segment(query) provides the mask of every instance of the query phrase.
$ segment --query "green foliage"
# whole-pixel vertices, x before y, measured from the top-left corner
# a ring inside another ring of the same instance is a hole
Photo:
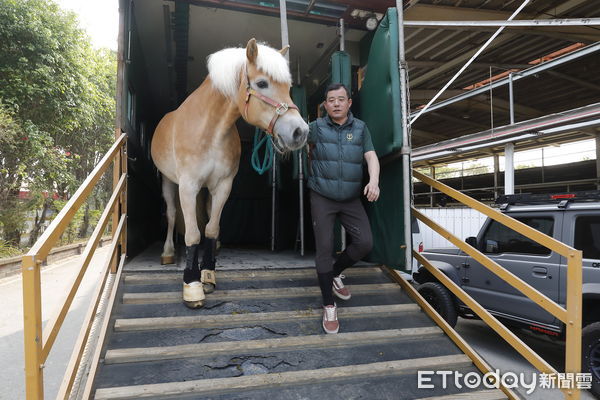
[[[19,248],[12,245],[8,241],[1,239],[0,240],[0,258],[14,257],[22,253],[20,249]]]
[[[116,55],[108,49],[95,50],[84,31],[79,28],[76,15],[62,10],[51,0],[1,0],[0,5],[0,232],[3,238],[17,246],[27,217],[34,219],[34,236],[36,237],[45,221],[45,213],[41,210],[61,208],[65,200],[55,202],[54,198],[67,199],[91,171],[113,141],[116,81]],[[107,196],[103,187],[86,210],[86,221],[93,222],[96,209]],[[28,201],[18,200],[19,189],[26,189],[31,193]],[[78,221],[73,221],[73,231],[64,236],[74,237]]]

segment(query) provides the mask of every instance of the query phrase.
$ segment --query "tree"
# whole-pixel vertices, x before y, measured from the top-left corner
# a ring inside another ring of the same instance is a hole
[[[66,199],[86,177],[113,140],[114,112],[115,107],[116,57],[112,51],[93,49],[87,36],[78,26],[74,13],[62,11],[52,0],[3,0],[0,4],[0,211],[0,224],[4,237],[14,244],[18,244],[24,223],[24,213],[35,211],[33,231],[30,236],[30,243],[34,242],[40,232],[48,210],[60,207],[55,198]],[[86,233],[93,207],[107,197],[101,190],[86,207],[80,234]],[[26,187],[31,195],[27,201],[19,200],[19,190]]]

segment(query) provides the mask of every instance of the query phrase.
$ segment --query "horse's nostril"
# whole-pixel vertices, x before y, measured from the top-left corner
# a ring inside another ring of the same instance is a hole
[[[293,138],[295,141],[299,141],[303,139],[304,134],[304,130],[301,128],[296,128],[293,133]]]

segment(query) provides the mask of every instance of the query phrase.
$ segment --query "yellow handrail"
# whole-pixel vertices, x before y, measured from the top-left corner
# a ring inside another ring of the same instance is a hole
[[[412,208],[412,214],[453,244],[475,259],[495,274],[528,297],[541,307],[558,318],[563,322],[567,322],[567,311],[562,307],[543,294],[539,292],[520,278],[516,276],[476,249],[454,235],[414,208]]]
[[[565,372],[575,374],[581,372],[582,288],[582,252],[571,247],[469,197],[452,188],[413,170],[413,176],[464,204],[481,212],[491,218],[567,258],[567,296],[566,309],[553,301],[487,257],[476,249],[464,242],[424,215],[413,208],[412,213],[435,231],[464,251],[506,282],[520,291],[537,304],[565,323],[566,329]],[[541,372],[557,373],[550,365],[517,338],[459,287],[421,255],[413,252],[414,256],[442,283],[447,287]],[[571,382],[574,387],[563,389],[566,399],[580,400],[580,390]]]
[[[42,348],[42,362],[45,362],[67,314],[84,275],[96,249],[100,239],[107,225],[118,196],[120,196],[124,186],[126,176],[123,174],[117,186],[107,204],[88,242],[82,255],[83,260],[78,273],[75,277],[66,296],[62,306],[46,326],[43,333]]]
[[[27,255],[36,257],[41,260],[45,259],[47,255],[66,228],[75,214],[89,195],[97,183],[119,152],[126,139],[126,135],[124,132],[115,142],[91,173],[88,176],[71,198],[28,252]]]
[[[32,247],[22,259],[24,339],[26,394],[27,399],[43,399],[43,367],[58,333],[101,236],[107,225],[111,211],[120,212],[125,209],[126,177],[124,173],[126,159],[125,154],[126,134],[122,133],[113,145]],[[115,173],[120,177],[118,185],[115,181],[114,191],[83,253],[84,260],[63,304],[42,336],[41,264],[69,224],[71,220],[113,161]],[[119,221],[118,218],[113,226],[113,246],[116,240],[123,244],[122,235],[115,237],[118,226],[122,231],[125,220]],[[112,259],[116,256],[115,251],[111,251],[107,264],[111,264]],[[105,285],[103,280],[99,285]],[[122,246],[121,253],[125,250]]]
[[[557,240],[547,235],[543,234],[537,230],[498,211],[438,181],[432,179],[416,171],[413,171],[413,176],[427,184],[450,196],[471,208],[475,209],[491,218],[516,231],[567,258],[569,253],[576,250]]]
[[[101,275],[100,283],[97,287],[92,299],[96,299],[90,306],[85,318],[79,335],[66,370],[63,381],[57,395],[56,399],[60,399],[65,400],[69,399],[71,390],[75,381],[77,374],[92,327],[93,320],[96,316],[97,311],[102,297],[101,296],[106,284],[108,276],[111,270],[110,267],[111,262],[115,256],[124,230],[125,215],[123,214],[115,231]],[[121,255],[123,260],[125,255]]]

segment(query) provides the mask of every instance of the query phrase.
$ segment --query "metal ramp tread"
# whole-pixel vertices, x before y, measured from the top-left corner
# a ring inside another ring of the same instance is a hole
[[[136,268],[133,259],[134,273],[124,269],[116,302],[111,314],[111,324],[94,381],[92,394],[95,399],[180,398],[223,400],[294,399],[300,398],[427,399],[467,399],[494,400],[508,398],[501,391],[450,387],[443,388],[437,374],[431,377],[436,389],[419,390],[417,383],[417,370],[456,370],[464,374],[478,371],[471,361],[380,267],[367,266],[352,268],[345,273],[345,281],[354,296],[348,301],[337,301],[341,329],[338,335],[324,335],[321,328],[322,308],[315,270],[310,268],[217,271],[218,289],[207,296],[205,306],[198,310],[187,309],[181,302],[181,275],[172,271],[160,272],[162,267],[149,268],[145,260],[146,273]]]
[[[219,279],[228,280],[245,281],[259,279],[286,280],[296,278],[296,279],[305,278],[314,278],[315,274],[315,269],[286,269],[285,272],[274,270],[264,270],[218,271]],[[180,283],[182,274],[179,272],[162,272],[155,273],[151,272],[141,273],[124,273],[124,282],[128,284],[137,284],[176,283]],[[367,276],[377,274],[384,274],[379,267],[363,267],[358,269],[347,272],[353,276]]]
[[[292,371],[273,374],[265,374],[226,378],[209,379],[190,381],[102,389],[96,390],[96,399],[134,399],[146,397],[159,397],[192,394],[202,396],[211,395],[215,393],[232,392],[260,388],[277,386],[310,384],[324,381],[329,382],[334,382],[338,380],[367,378],[373,376],[396,375],[414,372],[421,368],[426,369],[442,367],[448,369],[465,367],[471,364],[471,360],[465,355],[453,355],[449,356],[394,361],[310,370]]]
[[[228,300],[242,298],[249,299],[253,298],[258,299],[285,297],[289,298],[296,297],[312,297],[320,295],[320,288],[316,286],[310,287],[303,287],[279,289],[280,288],[242,290],[229,290],[217,291],[211,295],[211,299],[216,300]],[[181,302],[181,291],[173,292],[135,293],[125,293],[122,301],[126,304],[148,304],[177,303]],[[398,290],[398,285],[394,283],[386,284],[372,284],[354,285],[352,289],[352,293],[357,294],[368,294],[379,293],[383,291],[389,291]]]
[[[316,335],[256,340],[209,343],[145,348],[135,348],[108,350],[103,361],[107,364],[146,361],[154,361],[164,359],[173,359],[195,357],[203,357],[242,352],[246,354],[252,353],[283,351],[294,349],[338,347],[346,347],[370,341],[381,343],[398,340],[400,338],[415,338],[424,339],[435,335],[440,336],[443,332],[439,327],[429,327],[425,328],[413,328],[384,330],[361,332],[340,333],[336,336],[330,335]]]

